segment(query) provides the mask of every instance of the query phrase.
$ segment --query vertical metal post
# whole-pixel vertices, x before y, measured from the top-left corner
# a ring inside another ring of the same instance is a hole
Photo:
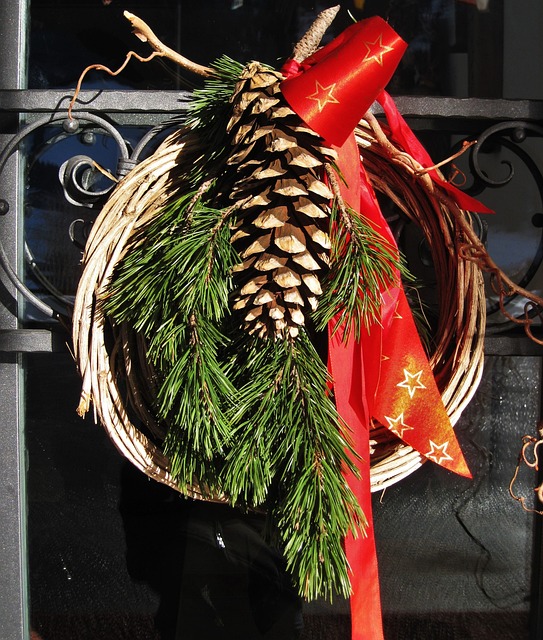
[[[503,8],[504,0],[493,0],[489,5],[488,11],[480,12],[473,7],[470,23],[470,56],[471,62],[469,70],[469,89],[471,97],[500,98],[503,94]],[[496,35],[492,37],[484,37],[491,33]],[[488,73],[491,68],[493,73]]]
[[[0,352],[0,525],[1,529],[0,556],[0,625],[2,640],[24,640],[29,637],[28,606],[26,571],[25,482],[23,424],[22,417],[21,354]],[[21,89],[25,87],[26,47],[26,27],[28,0],[0,3],[0,42],[2,62],[0,69],[0,89]],[[10,210],[0,215],[0,237],[12,265],[17,265],[19,260],[18,241],[18,231],[20,182],[19,161],[16,153],[9,161],[2,174],[0,197],[8,203]],[[18,329],[17,297],[14,288],[0,269],[0,330],[11,330]],[[18,122],[18,118],[0,113],[0,148],[10,139]]]

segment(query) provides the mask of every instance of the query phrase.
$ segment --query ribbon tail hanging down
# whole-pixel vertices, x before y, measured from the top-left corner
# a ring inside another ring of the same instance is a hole
[[[375,418],[429,459],[461,475],[469,477],[470,473],[455,436],[422,345],[398,274],[397,280],[383,292],[380,317],[356,340],[353,332],[332,322],[329,326],[329,363],[338,413],[353,432],[353,440],[362,459],[359,479],[349,475],[347,480],[364,510],[369,524],[365,537],[347,538],[346,549],[351,571],[353,593],[351,599],[353,640],[383,640],[377,561],[371,513],[369,434],[371,419]],[[299,65],[288,62],[283,69],[287,77],[281,85],[282,92],[293,110],[328,143],[337,147],[342,197],[350,207],[364,216],[378,233],[395,247],[395,243],[361,163],[359,151],[353,132],[360,119],[378,96],[383,101],[386,115],[393,121],[392,130],[406,149],[416,153],[421,164],[431,167],[431,161],[384,91],[407,46],[386,22],[376,17],[352,25],[336,39]],[[435,170],[431,176],[463,208],[485,212],[484,207],[452,186],[444,184]]]
[[[370,427],[372,418],[376,419],[429,459],[462,475],[470,474],[442,401],[421,343],[398,275],[397,285],[382,292],[381,315],[369,329],[363,331],[360,340],[355,340],[354,331],[348,331],[332,322],[329,326],[329,367],[333,381],[335,399],[339,414],[350,428],[356,449],[363,461],[359,464],[359,478],[347,474],[346,480],[358,499],[368,521],[366,536],[357,538],[348,536],[345,542],[347,555],[352,571],[351,619],[353,640],[381,640],[383,636],[378,570],[372,514],[370,472]],[[361,164],[356,140],[352,135],[338,151],[339,164],[347,184],[341,187],[343,200],[363,213],[375,230],[394,246],[394,238],[383,216],[372,188]]]
[[[375,319],[372,325],[362,332],[360,340],[355,340],[354,333],[349,331],[347,341],[355,342],[361,353],[359,359],[365,371],[363,386],[352,390],[353,395],[365,394],[364,405],[366,415],[379,421],[401,439],[429,459],[462,476],[471,477],[433,375],[426,353],[420,339],[413,316],[398,274],[397,280],[381,293],[380,317]],[[345,201],[357,211],[361,211],[375,231],[397,249],[394,238],[382,213],[374,192],[359,158],[357,145],[353,135],[338,151],[343,174],[347,184],[342,188],[342,195]],[[328,345],[333,354],[337,346],[337,340]]]
[[[342,340],[342,330],[332,321],[329,327],[329,357],[328,366],[334,382],[334,395],[337,407],[342,419],[350,428],[353,446],[361,457],[358,476],[346,472],[345,479],[355,495],[366,517],[367,527],[363,537],[355,537],[350,533],[345,540],[345,550],[351,570],[350,576],[352,592],[350,600],[352,635],[352,640],[383,640],[382,617],[378,565],[373,525],[370,474],[369,409],[364,392],[365,384],[365,370],[362,360],[362,351],[354,340]]]

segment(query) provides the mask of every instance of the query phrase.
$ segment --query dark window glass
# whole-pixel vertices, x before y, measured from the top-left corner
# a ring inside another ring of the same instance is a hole
[[[305,31],[318,12],[334,3],[300,0],[160,0],[150,3],[143,0],[127,2],[98,0],[76,3],[63,0],[32,0],[31,7],[30,88],[73,88],[82,70],[88,65],[100,63],[115,69],[119,67],[128,51],[132,49],[147,56],[149,47],[135,39],[123,14],[124,8],[144,19],[165,43],[197,62],[207,65],[219,55],[226,54],[243,62],[254,58],[276,66],[288,56],[294,44]],[[531,97],[533,81],[522,68],[514,70],[503,56],[504,41],[512,52],[519,48],[518,25],[523,24],[528,38],[543,17],[534,3],[523,3],[504,29],[504,12],[501,0],[418,0],[382,2],[378,0],[342,0],[340,13],[328,33],[328,39],[340,32],[354,19],[358,20],[375,15],[382,15],[410,45],[390,86],[392,93],[462,96],[500,97],[515,88],[517,97]],[[128,87],[136,89],[174,89],[192,83],[194,78],[183,77],[171,63],[154,61],[145,65],[132,62],[118,78],[111,78],[102,72],[93,73],[86,80],[85,87]]]
[[[33,626],[45,640],[174,640],[259,640],[346,640],[351,637],[348,602],[302,604],[285,582],[282,559],[261,541],[259,515],[246,516],[221,505],[194,503],[147,479],[120,456],[99,426],[76,415],[80,381],[67,347],[54,354],[30,354],[26,359],[26,435],[28,450],[28,519],[31,614]],[[489,357],[482,385],[457,427],[476,479],[469,483],[429,464],[373,498],[386,639],[449,640],[475,637],[528,640],[532,571],[534,519],[507,495],[523,432],[531,432],[540,414],[541,363],[539,358]],[[31,0],[29,88],[72,90],[84,68],[96,62],[117,70],[130,49],[147,56],[150,48],[133,36],[122,13],[125,8],[145,19],[162,41],[197,62],[207,64],[223,53],[242,61],[255,58],[278,67],[319,11],[334,3],[297,0],[144,0],[123,3],[119,0]],[[410,45],[389,87],[393,94],[494,97],[543,97],[543,80],[529,75],[542,44],[533,34],[543,25],[543,5],[536,0],[516,5],[498,0],[348,0],[326,38],[330,39],[355,19],[382,14]],[[87,155],[113,173],[120,154],[111,134],[90,126],[69,137],[59,123],[41,129],[26,141],[25,254],[29,287],[54,306],[75,295],[82,245],[99,207],[80,207],[67,199],[57,175],[75,155]],[[540,286],[541,239],[540,177],[533,187],[530,167],[515,170],[522,183],[483,199],[500,211],[489,224],[489,247],[507,254],[514,240],[520,254],[534,255],[534,267],[506,254],[500,264],[533,286]],[[84,88],[182,90],[198,82],[165,60],[142,64],[133,60],[117,78],[95,70],[85,78]],[[93,191],[109,188],[108,178],[88,165],[82,165],[78,178]],[[495,145],[489,148],[484,169],[491,177],[504,162]],[[132,149],[143,135],[143,128],[123,127],[122,136]],[[518,491],[533,497],[533,473],[519,478]],[[452,135],[444,132],[445,144],[435,159],[449,155]],[[502,331],[502,317],[492,306],[491,321]],[[431,147],[441,134],[424,131]],[[514,314],[522,313],[514,299],[507,304]],[[518,162],[512,155],[505,156],[505,166]],[[30,314],[29,327],[42,318]],[[537,146],[529,155],[537,159],[541,151]]]

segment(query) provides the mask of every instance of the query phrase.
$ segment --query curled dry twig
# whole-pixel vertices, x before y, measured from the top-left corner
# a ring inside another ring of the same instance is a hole
[[[416,175],[422,175],[428,173],[441,167],[451,162],[462,155],[471,147],[478,143],[476,139],[471,141],[464,141],[460,150],[455,153],[447,158],[430,167],[427,167],[416,172]]]
[[[84,69],[78,80],[75,91],[68,108],[68,117],[72,120],[72,112],[74,105],[81,90],[82,82],[89,71],[94,70],[104,71],[112,76],[117,76],[124,70],[131,59],[134,58],[140,62],[144,63],[148,62],[157,57],[162,57],[170,60],[185,69],[203,77],[213,77],[214,71],[209,67],[197,64],[169,47],[159,40],[147,23],[132,13],[125,11],[124,15],[131,24],[135,35],[141,40],[148,43],[153,50],[149,56],[143,57],[133,51],[128,52],[123,63],[118,69],[114,71],[102,64],[93,64]]]
[[[204,77],[212,77],[216,74],[212,68],[194,62],[164,44],[156,35],[145,21],[128,11],[124,11],[124,15],[133,27],[133,33],[142,41],[148,43],[153,50],[149,56],[144,57],[133,51],[128,52],[122,65],[114,71],[108,67],[99,63],[90,65],[84,69],[79,78],[73,95],[68,106],[68,119],[73,119],[72,113],[74,105],[80,93],[83,81],[89,71],[94,70],[103,71],[112,76],[117,76],[125,69],[130,60],[134,58],[140,62],[145,63],[159,57],[168,59],[184,69]],[[317,50],[324,34],[338,13],[341,6],[337,5],[321,12],[309,29],[293,50],[292,58],[300,62]]]
[[[137,16],[125,10],[124,15],[130,22],[133,28],[134,34],[141,40],[148,43],[157,54],[170,60],[185,69],[203,77],[209,77],[215,75],[213,69],[196,63],[190,60],[161,42],[148,25],[141,19]]]
[[[525,497],[516,494],[514,488],[518,475],[523,464],[532,469],[539,472],[539,454],[538,449],[543,443],[543,423],[539,422],[538,431],[539,438],[532,436],[526,435],[522,437],[523,444],[514,473],[509,486],[509,491],[511,496],[520,503],[523,509],[528,512],[543,515],[543,510],[538,510],[527,506]],[[539,503],[543,504],[543,481],[534,489]],[[531,448],[533,458],[531,461],[528,457]]]

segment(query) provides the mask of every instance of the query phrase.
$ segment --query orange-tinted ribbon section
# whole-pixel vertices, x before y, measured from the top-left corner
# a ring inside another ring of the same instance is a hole
[[[373,417],[427,458],[463,476],[471,477],[434,379],[431,368],[422,345],[398,274],[397,281],[382,293],[381,315],[358,340],[335,320],[329,324],[329,368],[332,376],[338,412],[351,430],[356,450],[363,460],[359,467],[360,477],[348,473],[346,478],[365,512],[369,527],[365,536],[349,537],[345,541],[347,556],[351,569],[352,596],[351,600],[352,640],[383,640],[378,572],[371,508],[370,463],[370,425]],[[432,167],[431,159],[398,112],[392,100],[384,90],[407,46],[390,26],[377,16],[352,25],[337,38],[301,64],[289,61],[282,70],[286,77],[282,84],[282,91],[289,104],[309,126],[338,150],[342,195],[348,205],[362,214],[391,245],[395,243],[361,163],[359,150],[353,134],[354,128],[375,99],[380,100],[390,125],[392,138],[425,167]],[[430,170],[431,178],[462,208],[480,212],[489,211],[477,201],[444,181],[435,170]]]

